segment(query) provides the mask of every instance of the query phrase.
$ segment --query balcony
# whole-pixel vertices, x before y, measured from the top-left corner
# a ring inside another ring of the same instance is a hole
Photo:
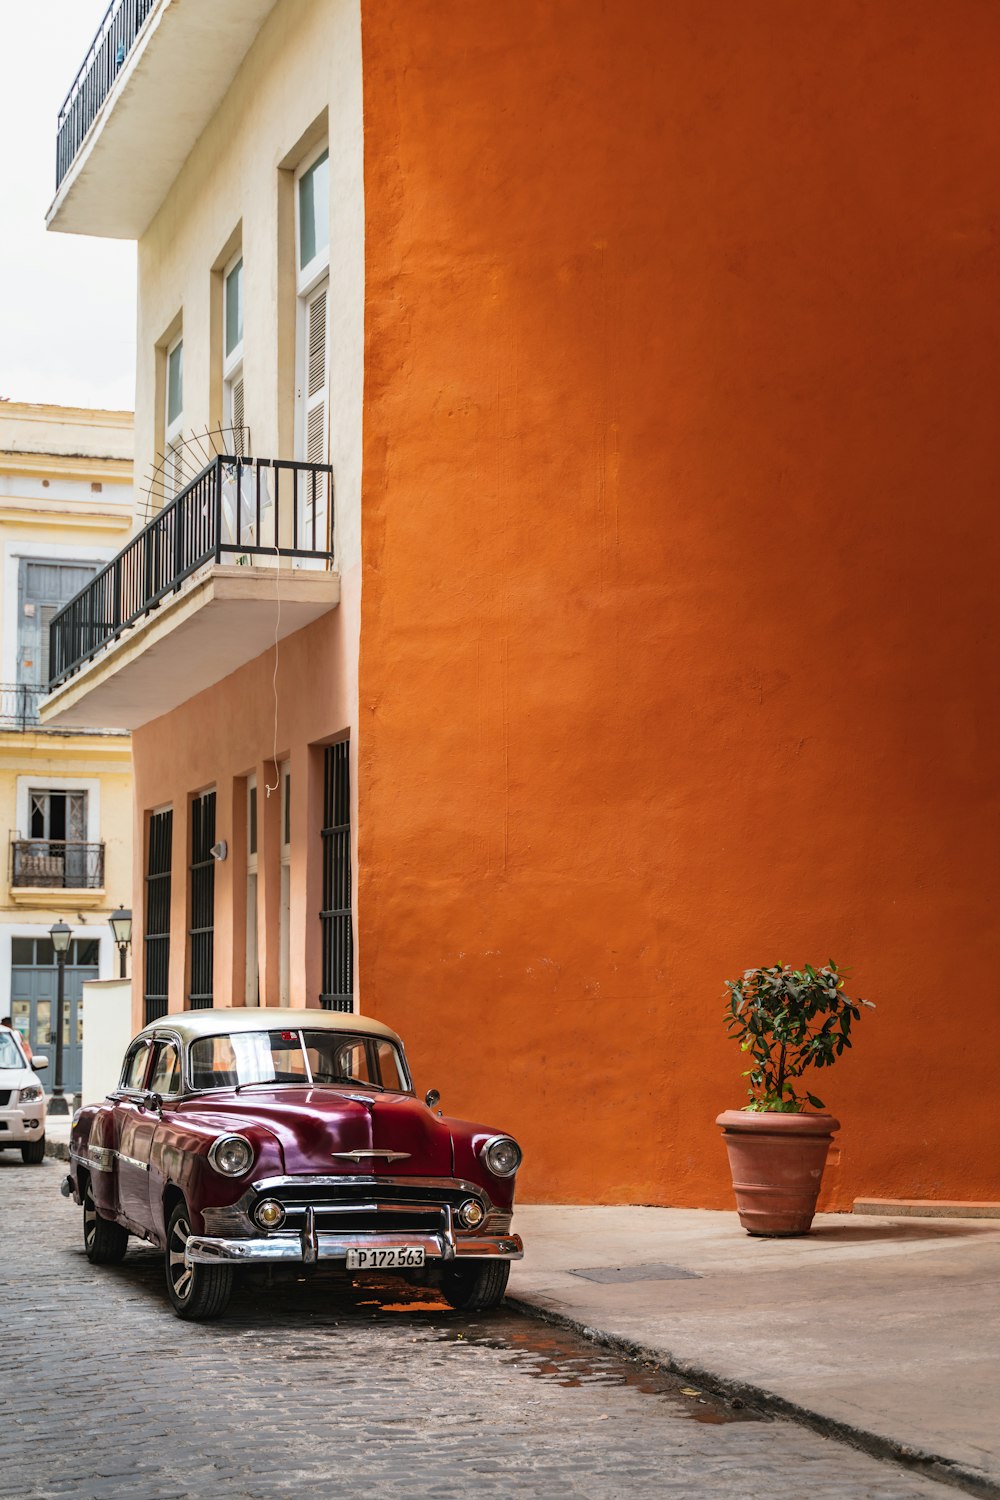
[[[175,0],[112,0],[60,110],[57,131],[56,197],[48,214],[48,226],[63,231],[134,240],[143,233],[197,140],[221,102],[275,0],[214,0],[190,4]]]
[[[340,603],[339,577],[333,570],[333,479],[330,465],[224,456],[216,457],[119,552],[50,622],[50,693],[40,706],[40,720],[44,726],[134,729],[163,714],[229,674]]]
[[[39,733],[53,734],[68,733],[117,733],[121,731],[95,730],[80,728],[69,730],[53,729],[41,724],[39,714],[39,703],[48,690],[46,686],[20,683],[0,684],[0,732]]]
[[[99,905],[104,897],[104,844],[42,839],[22,839],[14,833],[11,837],[10,883],[12,900],[19,905],[47,906],[52,904],[57,891],[56,905],[65,905],[68,894],[74,905]]]

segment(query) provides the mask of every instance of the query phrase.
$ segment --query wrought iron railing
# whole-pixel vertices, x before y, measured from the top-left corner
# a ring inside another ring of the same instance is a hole
[[[23,839],[11,836],[11,886],[16,888],[102,889],[104,882],[104,844],[44,839]]]
[[[45,690],[44,686],[19,683],[0,683],[0,729],[9,730],[24,730],[38,728],[38,703]]]
[[[112,0],[59,112],[57,128],[57,154],[56,187],[60,186],[129,54],[138,34],[153,8],[154,0]]]
[[[38,711],[40,700],[49,691],[45,684],[12,683],[0,685],[0,732],[16,732],[42,734],[49,736],[90,735],[120,736],[126,735],[127,731],[113,729],[76,726],[68,729],[40,724]]]
[[[219,456],[213,460],[53,617],[50,626],[50,691],[145,615],[206,563],[227,560],[247,565],[260,561],[292,559],[326,566],[332,561],[333,485],[331,466],[290,461]]]

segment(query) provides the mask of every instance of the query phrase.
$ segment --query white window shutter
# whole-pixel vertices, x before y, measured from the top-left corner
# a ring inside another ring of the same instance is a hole
[[[303,398],[301,436],[301,457],[308,463],[327,464],[329,444],[328,349],[329,283],[325,281],[304,300]],[[300,545],[310,550],[315,546],[319,551],[326,548],[329,484],[325,476],[318,476],[316,480],[307,482],[300,500]]]
[[[245,457],[245,430],[244,385],[242,369],[231,382],[231,424],[233,431],[234,454],[238,457]]]

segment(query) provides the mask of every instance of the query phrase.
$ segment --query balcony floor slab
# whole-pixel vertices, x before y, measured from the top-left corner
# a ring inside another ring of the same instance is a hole
[[[213,565],[192,576],[175,595],[170,595],[40,703],[39,714],[42,726],[135,729],[170,711],[260,655],[275,642],[297,632],[340,603],[340,577],[336,572],[308,568],[290,569]]]

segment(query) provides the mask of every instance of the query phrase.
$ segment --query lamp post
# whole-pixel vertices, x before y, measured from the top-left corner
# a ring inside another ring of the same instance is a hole
[[[126,949],[131,945],[132,925],[132,914],[131,910],[120,907],[111,914],[109,921],[119,953],[120,965],[120,979],[126,978]]]
[[[59,921],[50,928],[50,936],[56,956],[58,972],[57,987],[55,1076],[52,1096],[47,1107],[50,1115],[68,1115],[69,1109],[63,1090],[63,1019],[65,988],[65,968],[72,930],[65,922]]]

